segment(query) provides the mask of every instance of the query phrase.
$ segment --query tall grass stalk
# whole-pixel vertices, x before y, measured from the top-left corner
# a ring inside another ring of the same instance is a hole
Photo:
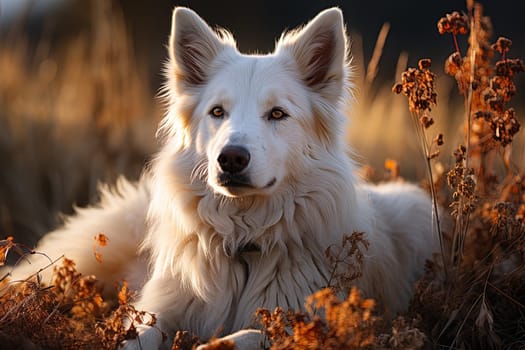
[[[478,43],[476,35],[476,18],[479,18],[481,14],[475,14],[474,11],[480,11],[480,7],[474,7],[473,1],[467,1],[470,23],[470,37],[471,49],[469,58],[470,62],[470,69],[468,89],[464,95],[465,115],[466,126],[465,135],[465,145],[466,149],[465,162],[465,169],[468,169],[463,174],[463,181],[467,181],[467,176],[470,176],[468,170],[470,166],[471,142],[471,136],[472,120],[471,122],[473,99],[473,88],[476,65],[476,55],[477,51],[475,47]],[[464,253],[464,246],[470,220],[470,211],[466,211],[465,215],[458,214],[456,218],[456,224],[453,237],[453,243],[451,255],[451,262],[457,271]],[[460,55],[460,50],[457,41],[456,35],[453,35],[456,50]],[[465,197],[461,195],[459,208],[463,208],[465,201]]]
[[[441,257],[445,257],[445,252],[444,239],[440,221],[439,208],[434,176],[432,168],[431,161],[435,157],[431,149],[431,144],[429,144],[425,129],[420,121],[423,116],[421,112],[417,113],[411,113],[413,124],[415,128],[420,147],[424,157],[431,195],[432,207],[432,230],[437,230],[432,233],[437,235],[439,239]],[[445,276],[448,277],[448,269],[445,263],[444,266]]]
[[[424,157],[431,195],[432,209],[432,229],[438,237],[442,256],[445,256],[444,238],[441,226],[437,194],[434,176],[431,163],[432,159],[436,158],[439,154],[439,147],[442,143],[442,135],[438,135],[431,143],[429,141],[426,130],[435,123],[430,114],[431,110],[437,103],[437,94],[435,91],[435,74],[430,71],[431,59],[423,59],[418,62],[418,68],[410,68],[406,71],[402,73],[402,83],[394,84],[393,91],[396,93],[402,93],[407,96],[412,123],[414,127],[418,142],[419,148]],[[448,269],[444,263],[445,275],[448,276]],[[438,148],[433,150],[434,144]]]

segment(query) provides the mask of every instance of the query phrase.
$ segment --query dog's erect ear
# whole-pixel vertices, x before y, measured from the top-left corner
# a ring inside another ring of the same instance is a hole
[[[342,12],[337,8],[331,8],[320,13],[302,29],[298,29],[284,35],[277,45],[276,54],[285,49],[291,53],[296,62],[303,81],[311,88],[319,92],[326,97],[340,97],[341,89],[345,83],[347,68],[347,44]]]
[[[209,67],[212,62],[225,47],[235,45],[231,36],[225,30],[219,33],[212,30],[203,19],[198,16],[195,12],[187,8],[181,7],[176,7],[173,13],[172,22],[172,28],[169,46],[169,51],[172,69],[176,79],[190,85],[198,85],[206,82]]]

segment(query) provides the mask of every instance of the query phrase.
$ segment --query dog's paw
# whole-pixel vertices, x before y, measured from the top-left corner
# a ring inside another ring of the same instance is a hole
[[[163,338],[162,334],[160,330],[154,327],[144,326],[137,326],[138,337],[134,339],[127,340],[121,344],[121,349],[126,350],[158,350],[162,346],[163,342]]]
[[[223,344],[234,345],[236,350],[251,350],[264,349],[265,337],[261,331],[253,329],[245,329],[221,338],[215,339],[205,344],[203,344],[197,347],[197,350],[203,350],[214,349],[218,348],[218,345]]]

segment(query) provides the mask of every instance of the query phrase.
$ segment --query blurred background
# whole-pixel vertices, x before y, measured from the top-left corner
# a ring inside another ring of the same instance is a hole
[[[387,177],[382,167],[386,159],[396,159],[403,177],[417,181],[424,178],[424,161],[419,153],[405,98],[390,93],[392,85],[407,66],[414,66],[420,58],[429,57],[433,62],[433,71],[438,74],[438,106],[432,111],[436,124],[430,133],[445,133],[445,148],[439,160],[446,168],[452,161],[450,153],[462,139],[463,105],[453,79],[443,73],[444,60],[454,51],[452,36],[439,36],[435,26],[439,18],[454,10],[466,10],[464,1],[443,0],[437,1],[360,1],[354,0],[338,1],[260,0],[251,2],[236,0],[217,1],[201,0],[184,1],[86,0],[0,0],[0,237],[13,235],[16,241],[32,245],[41,235],[61,222],[60,213],[71,214],[74,205],[83,206],[96,201],[98,182],[114,182],[119,175],[138,180],[142,168],[158,148],[154,135],[156,127],[163,113],[162,103],[156,96],[163,79],[161,72],[165,60],[172,8],[177,5],[189,6],[198,12],[209,24],[222,26],[233,32],[241,52],[270,52],[282,31],[303,24],[324,8],[338,6],[344,11],[356,69],[356,106],[349,113],[351,124],[348,136],[372,180],[379,181]],[[494,26],[494,41],[499,36],[509,37],[514,42],[509,57],[525,57],[525,29],[521,17],[525,10],[525,2],[510,0],[481,1]],[[522,121],[525,114],[524,79],[519,76],[518,94],[512,102]],[[514,147],[514,161],[517,167],[523,164],[523,136],[519,135]],[[466,51],[466,39],[461,37],[460,44]]]

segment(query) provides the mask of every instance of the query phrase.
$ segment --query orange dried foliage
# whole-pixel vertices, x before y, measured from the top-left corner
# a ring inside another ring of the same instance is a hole
[[[193,347],[199,344],[200,344],[198,337],[194,335],[187,331],[178,331],[175,336],[173,342],[173,344],[171,350],[191,350],[195,348]]]
[[[349,297],[343,301],[339,300],[332,289],[326,288],[315,293],[306,300],[306,312],[295,312],[291,311],[285,312],[278,307],[272,313],[266,309],[259,309],[256,314],[270,345],[271,350],[282,350],[323,349],[327,350],[344,349],[361,349],[374,348],[375,340],[375,326],[379,319],[372,313],[375,303],[372,299],[363,299],[357,289],[352,288]]]
[[[96,335],[99,338],[105,349],[117,349],[119,345],[125,340],[134,339],[138,337],[137,327],[142,326],[155,327],[156,321],[155,315],[147,312],[138,310],[129,302],[133,294],[129,291],[128,284],[125,280],[118,293],[118,299],[119,305],[117,309],[113,311],[111,315],[96,325]],[[159,330],[164,337],[166,336]]]
[[[0,240],[0,267],[5,265],[8,255],[10,251],[14,251],[21,259],[27,254],[35,253],[33,251],[24,245],[15,242],[13,236],[9,236],[4,240]],[[0,282],[5,277],[0,276]]]
[[[396,160],[390,159],[386,159],[384,165],[384,167],[387,172],[389,180],[395,180],[399,178],[400,170],[399,164]]]
[[[9,252],[15,245],[13,237],[9,236],[5,240],[1,240],[0,243],[0,266],[4,266],[7,259],[7,256]]]
[[[96,260],[100,263],[102,263],[103,259],[102,258],[102,253],[97,249],[100,247],[106,247],[108,243],[109,239],[104,233],[98,233],[94,238],[94,248],[93,246],[94,253]]]
[[[24,281],[10,286],[0,298],[0,339],[0,343],[7,348],[19,348],[23,343],[25,347],[34,348],[57,349],[101,348],[101,343],[94,333],[95,315],[102,317],[105,306],[100,296],[95,289],[93,283],[83,283],[83,278],[75,270],[71,261],[65,261],[64,266],[56,269],[60,273],[55,279],[59,285],[55,288],[41,286],[36,276]]]
[[[71,313],[73,319],[82,321],[89,324],[94,324],[96,320],[102,318],[109,313],[109,305],[103,299],[100,293],[101,289],[97,282],[96,277],[92,275],[84,276],[76,270],[74,261],[64,258],[61,266],[55,267],[53,280],[52,284],[57,293],[57,301],[63,305],[62,309]]]

